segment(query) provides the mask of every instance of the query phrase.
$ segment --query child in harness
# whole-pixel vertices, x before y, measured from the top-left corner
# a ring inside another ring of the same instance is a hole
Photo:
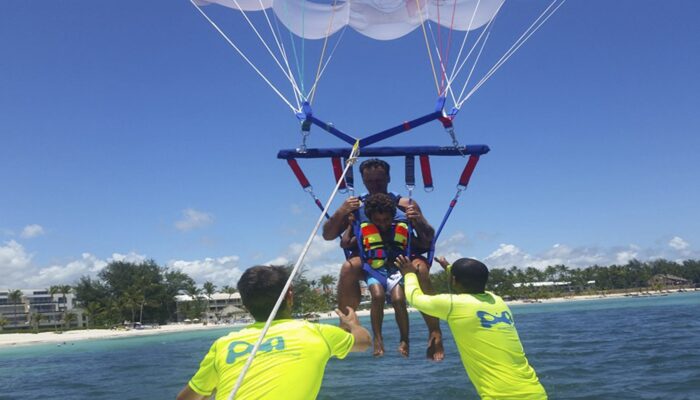
[[[396,256],[406,255],[410,234],[407,222],[403,219],[399,219],[402,213],[396,214],[396,201],[389,195],[382,193],[375,193],[366,198],[356,217],[360,221],[353,221],[344,232],[341,243],[343,248],[357,248],[357,237],[360,237],[362,259],[366,282],[372,298],[371,319],[374,341],[374,356],[382,356],[384,352],[382,329],[385,299],[391,302],[395,312],[395,317],[400,333],[399,353],[404,357],[409,356],[409,328],[407,306],[401,273],[395,264]],[[413,234],[409,246],[417,248],[427,248],[428,244],[423,243]]]

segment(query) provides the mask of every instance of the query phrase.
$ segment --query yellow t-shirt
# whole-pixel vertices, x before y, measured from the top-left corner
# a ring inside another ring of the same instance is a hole
[[[422,292],[416,275],[412,273],[405,276],[405,290],[408,302],[417,309],[425,313],[447,321],[454,337],[464,366],[470,379],[482,399],[505,399],[540,400],[547,399],[547,395],[534,370],[528,363],[514,323],[511,311],[499,296],[489,292],[482,294],[445,294],[430,296]]]
[[[272,323],[236,395],[236,399],[271,399],[300,400],[315,399],[319,391],[328,359],[333,356],[342,359],[348,354],[354,344],[354,337],[349,333],[335,326],[295,320],[277,320]],[[189,388],[202,395],[209,396],[216,389],[216,400],[228,398],[265,323],[259,322],[220,338],[215,341],[201,363],[199,369],[189,382]]]

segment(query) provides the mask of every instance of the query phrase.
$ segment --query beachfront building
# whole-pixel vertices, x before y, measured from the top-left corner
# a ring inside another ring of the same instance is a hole
[[[241,319],[250,318],[249,314],[245,309],[242,304],[241,298],[239,293],[227,294],[229,293],[215,293],[209,297],[205,295],[200,295],[196,299],[189,295],[177,295],[175,299],[177,307],[177,318],[178,322],[199,322],[194,320],[205,321],[209,323],[226,322],[234,322]]]
[[[57,327],[62,326],[79,327],[84,326],[84,319],[82,311],[76,304],[76,296],[72,293],[59,293],[51,294],[50,289],[29,289],[7,290],[0,289],[0,320],[5,320],[4,329],[23,329]]]
[[[657,274],[652,277],[648,282],[650,287],[664,287],[662,288],[671,287],[692,287],[692,281],[680,277],[668,274]]]

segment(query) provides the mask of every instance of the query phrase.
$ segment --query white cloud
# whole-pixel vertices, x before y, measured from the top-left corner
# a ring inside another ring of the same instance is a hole
[[[685,240],[678,236],[675,236],[669,241],[668,246],[676,250],[681,251],[685,250],[689,248],[689,243],[685,241]]]
[[[194,260],[190,261],[182,260],[174,260],[167,263],[168,267],[182,271],[191,277],[200,285],[207,281],[211,281],[219,288],[226,285],[235,286],[244,269],[239,266],[239,256],[227,256],[216,258],[206,258],[203,260]]]
[[[649,257],[643,257],[638,246],[632,245],[602,249],[594,247],[577,247],[573,248],[563,244],[556,244],[540,254],[530,254],[512,244],[500,244],[498,248],[486,257],[484,261],[490,268],[508,268],[515,266],[522,268],[532,267],[542,269],[548,266],[562,264],[574,268],[588,267],[594,265],[605,266],[615,264],[624,264],[633,259],[649,259]]]
[[[290,211],[292,215],[301,215],[303,211],[303,208],[297,203],[293,203],[289,205]]]
[[[187,231],[207,226],[213,223],[213,215],[200,211],[193,209],[189,208],[182,211],[183,217],[182,219],[175,222],[175,226],[178,230],[183,231]]]
[[[3,283],[0,287],[4,289],[19,287],[22,283],[27,270],[31,267],[32,255],[27,253],[23,246],[14,240],[11,240],[0,246],[0,274]]]
[[[302,264],[307,278],[315,278],[325,274],[330,274],[336,276],[339,272],[341,266],[345,259],[344,254],[337,240],[329,241],[325,241],[321,236],[317,235],[314,239],[306,255]],[[291,243],[284,252],[273,259],[263,264],[265,265],[282,265],[296,262],[303,249],[305,243]]]
[[[44,234],[45,233],[44,228],[40,225],[36,224],[32,224],[24,227],[20,235],[23,238],[32,238],[40,236]]]
[[[42,288],[57,284],[75,283],[81,276],[96,276],[111,260],[102,260],[95,256],[89,253],[83,253],[80,259],[71,261],[64,265],[53,265],[39,270],[24,280],[29,288]]]

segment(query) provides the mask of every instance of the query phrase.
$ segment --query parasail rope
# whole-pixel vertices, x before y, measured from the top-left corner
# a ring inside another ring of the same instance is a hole
[[[276,43],[286,67],[287,71],[287,76],[292,78],[289,78],[293,88],[298,109],[301,109],[300,98],[301,100],[301,93],[295,80],[290,66],[284,45],[280,38],[281,34],[273,28],[273,27],[265,7],[262,2],[262,0],[258,0],[259,3],[264,15],[271,33]]]
[[[320,216],[291,272],[289,277],[268,319],[243,368],[233,389],[227,400],[233,400],[242,383],[245,376],[259,348],[287,293],[290,287],[294,277],[300,268],[302,263],[319,228],[325,217],[331,204],[338,192],[340,186],[344,181],[347,172],[356,161],[360,150],[358,139],[353,147],[350,155],[346,161],[346,165],[341,177],[337,182]]]
[[[291,30],[286,30],[288,31],[292,48],[292,53],[293,53],[298,77],[301,82],[301,91],[302,93],[300,97],[303,101],[307,101],[307,97],[304,91],[304,87],[303,75],[301,70],[295,42],[294,37]],[[285,13],[289,12],[288,11],[286,2],[282,2],[284,9]],[[279,33],[279,25],[276,17],[275,22],[277,29]]]
[[[483,51],[488,40],[490,36],[490,29],[485,37],[472,65],[469,73],[462,88],[458,97],[461,99],[463,94],[472,78],[474,71]],[[458,109],[461,103],[456,103],[456,106]]]
[[[441,56],[440,46],[438,44],[439,39],[436,39],[435,33],[434,33],[432,28],[432,24],[428,20],[427,24],[433,44],[438,61],[441,68],[441,74],[443,77],[446,73],[445,64]],[[449,91],[454,101],[454,95],[449,86],[443,93],[443,88],[440,86],[438,90],[438,95],[441,96],[445,94]],[[438,34],[440,28],[439,23],[437,26]]]
[[[454,79],[456,72],[458,73],[464,63],[468,60],[471,53],[476,45],[496,16],[504,3],[501,4],[492,17],[489,21],[486,27],[482,30],[481,34],[477,40],[475,44],[467,55],[460,66],[460,60],[465,46],[468,40],[473,24],[476,14],[478,11],[481,1],[482,0],[478,0],[466,31],[459,51],[454,64],[452,70],[448,79],[447,86],[450,87]],[[454,104],[458,104],[453,93],[452,97],[453,97]],[[461,67],[458,70],[458,65]]]
[[[476,48],[484,37],[490,31],[492,24],[495,19],[498,12],[497,11],[492,18],[484,28],[461,63],[455,62],[455,67],[452,72],[450,78],[450,85],[456,78],[456,77],[460,72],[471,56],[471,55]],[[462,43],[462,49],[460,49],[460,53],[457,58],[458,61],[461,56],[462,51],[467,41],[466,35]],[[460,65],[457,67],[458,63]]]
[[[255,71],[273,90],[290,108],[294,113],[300,112],[300,109],[295,109],[294,107],[286,98],[269,80],[245,55],[217,25],[207,15],[193,0],[190,1],[210,24],[211,24],[234,49]]]
[[[419,14],[421,22],[421,25],[427,50],[436,88],[438,95],[440,95],[440,88],[438,83],[437,76],[430,47],[428,40],[427,33],[425,27],[425,21],[423,18],[423,13],[420,4],[419,0],[416,0],[416,4]]]
[[[335,52],[343,37],[348,25],[345,25],[341,31],[340,35],[329,55],[320,71],[320,73],[314,82],[311,88],[311,93],[314,93],[317,85],[323,75],[333,56]],[[312,98],[313,100],[313,95]]]
[[[328,27],[324,41],[321,54],[320,56],[315,78],[314,83],[310,92],[310,98],[309,103],[312,104],[315,94],[318,80],[319,81],[322,68],[323,60],[327,46],[332,25],[333,21],[336,11],[336,6],[337,0],[334,0],[332,7],[333,11],[329,20]]]
[[[451,46],[454,23],[456,11],[456,6],[457,0],[454,0],[451,21],[448,35],[446,52],[444,58],[444,64],[442,70],[441,90],[447,90],[446,86],[447,78],[445,69],[449,63],[449,58]],[[478,4],[481,0],[478,0],[477,5],[478,9]],[[473,15],[477,12],[475,7],[475,11]],[[471,21],[469,27],[471,29]],[[473,22],[473,16],[472,19]]]
[[[255,26],[249,18],[247,14],[240,6],[237,0],[232,0],[237,7],[256,35],[273,59],[285,76],[290,82],[292,85],[292,87],[295,91],[295,96],[297,96],[297,88],[296,83],[292,75],[287,73],[281,64],[276,56],[272,51]],[[268,15],[265,13],[266,17]]]
[[[560,0],[553,0],[552,2],[521,36],[501,58],[465,97],[458,103],[456,108],[460,108],[464,102],[470,98],[507,60],[557,11],[567,0],[562,0],[553,10],[552,7]]]

